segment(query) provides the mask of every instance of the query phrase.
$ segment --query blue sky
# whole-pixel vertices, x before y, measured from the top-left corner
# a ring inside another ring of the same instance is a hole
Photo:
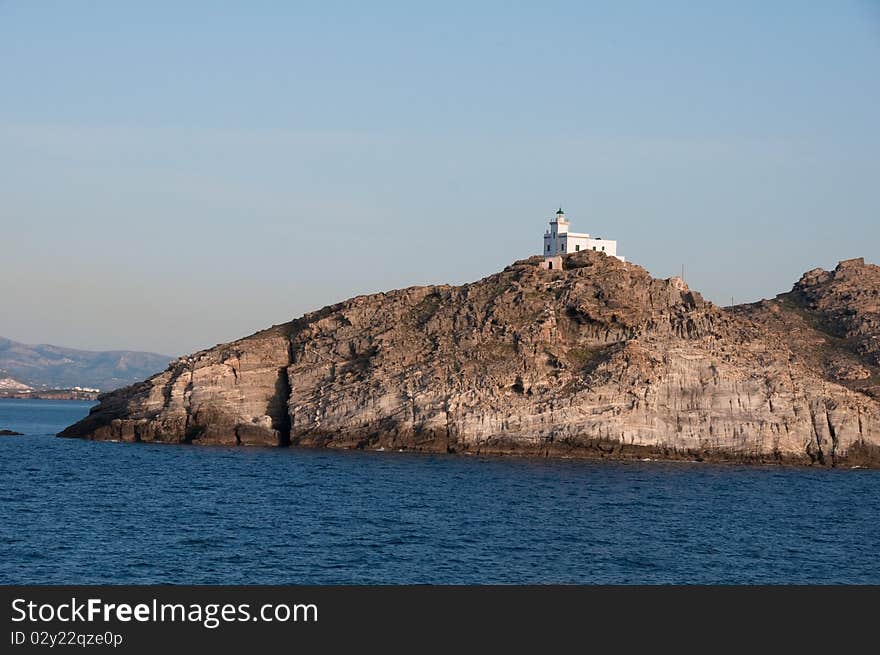
[[[806,270],[858,255],[880,263],[880,2],[484,2],[479,3],[207,2],[0,2],[0,245],[2,252],[0,335],[28,342],[48,342],[76,347],[148,349],[174,355],[227,341],[350,296],[412,285],[472,281],[539,251],[546,222],[562,202],[575,229],[619,240],[619,252],[663,278],[684,270],[689,284],[717,303],[753,301],[786,290]]]

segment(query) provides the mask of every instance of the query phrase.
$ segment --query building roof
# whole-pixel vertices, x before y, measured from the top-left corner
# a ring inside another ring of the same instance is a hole
[[[561,207],[560,207],[556,213],[557,215],[564,214],[564,212]]]

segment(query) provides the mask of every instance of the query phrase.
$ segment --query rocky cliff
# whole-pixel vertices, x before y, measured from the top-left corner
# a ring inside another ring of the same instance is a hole
[[[475,453],[515,453],[564,456],[647,457],[858,465],[880,464],[880,313],[880,268],[855,260],[841,263],[835,271],[810,271],[787,294],[756,304],[723,309],[707,301],[677,278],[655,280],[643,268],[590,251],[565,256],[563,270],[543,270],[540,256],[517,262],[502,272],[463,286],[417,287],[355,298],[236,341],[176,360],[166,371],[138,384],[105,395],[87,418],[63,431],[60,436],[115,440],[237,445],[289,445]]]

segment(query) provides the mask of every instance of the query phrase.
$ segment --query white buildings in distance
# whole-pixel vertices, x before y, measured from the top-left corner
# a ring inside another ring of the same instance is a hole
[[[617,242],[599,237],[592,237],[587,233],[578,233],[569,231],[569,223],[561,207],[549,224],[550,228],[544,233],[543,242],[544,268],[553,269],[562,269],[562,255],[583,250],[590,250],[597,251],[625,262],[625,257],[616,254]]]

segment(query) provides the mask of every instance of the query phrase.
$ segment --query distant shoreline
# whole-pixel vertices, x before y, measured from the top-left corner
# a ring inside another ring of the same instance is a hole
[[[24,399],[47,400],[61,400],[96,401],[101,392],[84,391],[69,389],[51,389],[49,390],[11,391],[0,391],[0,399]]]

